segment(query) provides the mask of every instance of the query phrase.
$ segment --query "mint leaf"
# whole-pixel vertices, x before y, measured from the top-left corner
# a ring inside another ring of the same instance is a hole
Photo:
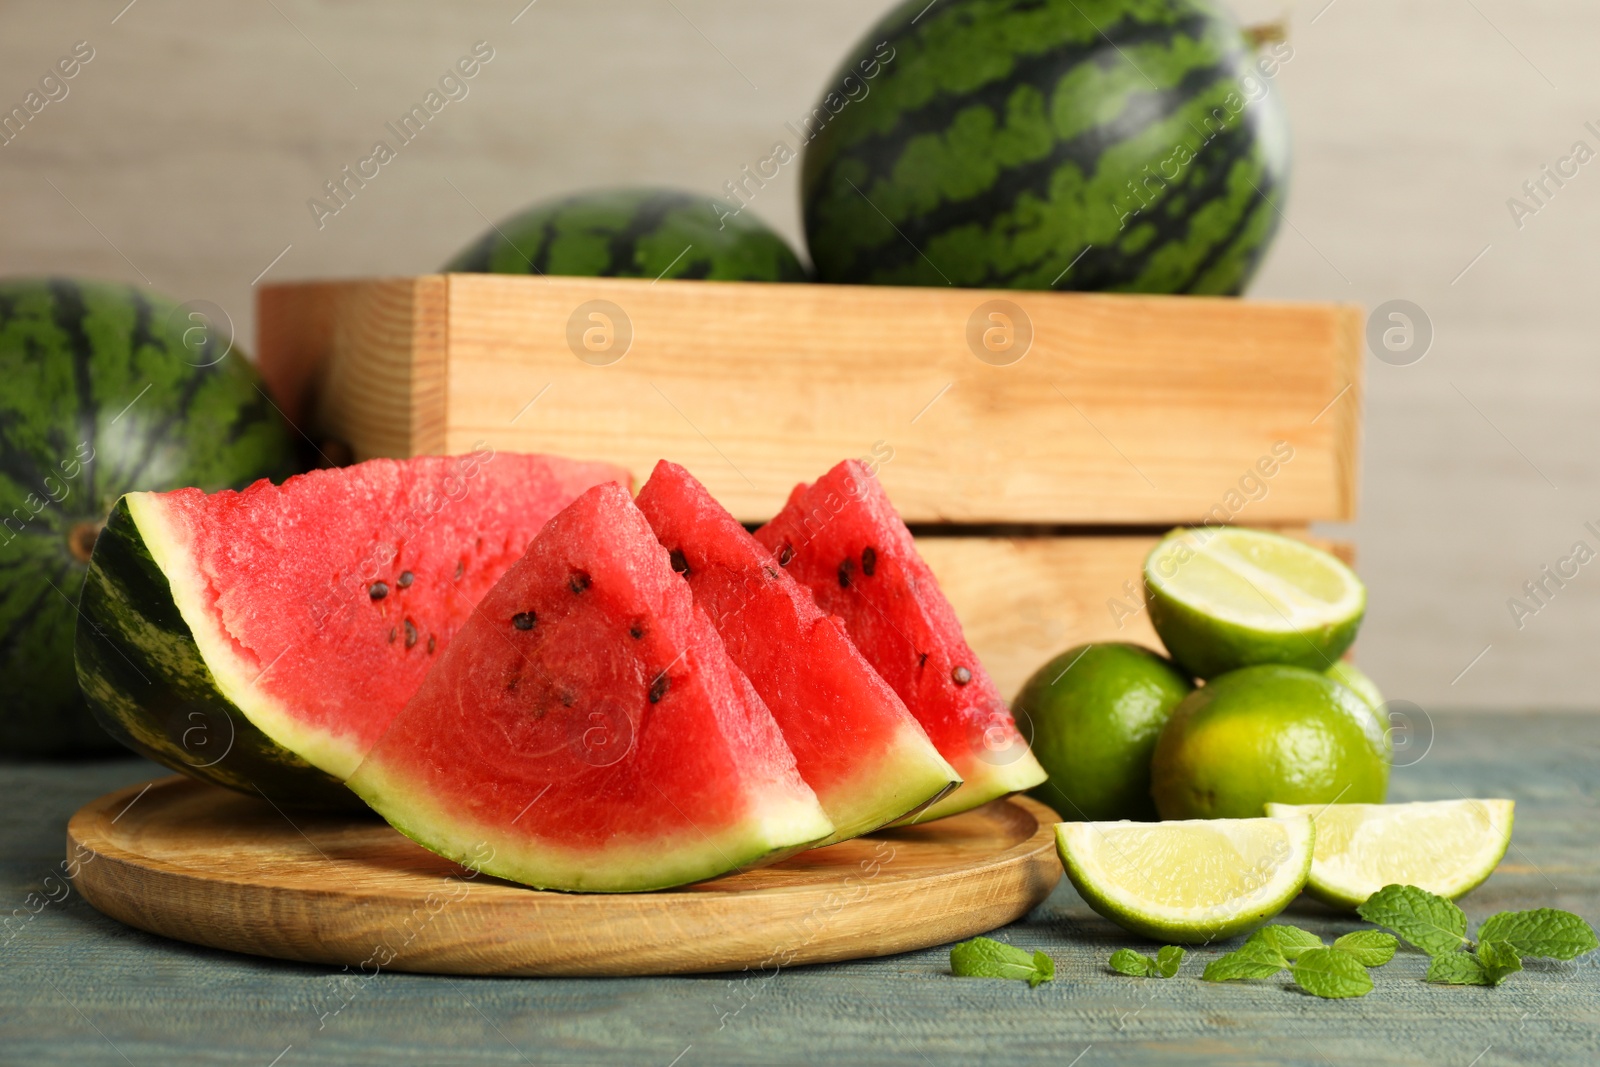
[[[1522,969],[1522,960],[1516,948],[1506,941],[1481,941],[1478,948],[1477,957],[1483,969],[1487,984],[1498,985],[1505,977]]]
[[[1161,978],[1170,978],[1176,974],[1185,955],[1185,950],[1177,946],[1165,946],[1158,950],[1156,961],[1156,970]]]
[[[1137,977],[1149,977],[1157,974],[1157,961],[1130,949],[1119,949],[1110,956],[1109,965],[1112,970],[1125,975]]]
[[[1465,935],[1467,923],[1464,913],[1452,902],[1415,886],[1403,885],[1388,885],[1379,890],[1357,909],[1358,914],[1368,921],[1391,930],[1404,940],[1432,956],[1454,951],[1467,943]]]
[[[1253,938],[1236,950],[1209,962],[1202,975],[1202,979],[1208,981],[1221,981],[1270,977],[1290,964],[1277,948],[1266,940],[1257,940]]]
[[[1451,951],[1435,955],[1432,960],[1426,976],[1426,981],[1456,985],[1490,985],[1485,968],[1478,958],[1466,952]]]
[[[1373,988],[1373,983],[1364,966],[1351,953],[1329,948],[1315,948],[1302,951],[1292,967],[1292,974],[1297,984],[1307,991],[1324,998],[1346,998],[1363,996]]]
[[[1030,956],[1025,950],[985,937],[979,937],[954,945],[951,950],[951,969],[954,976],[1025,980],[1033,987],[1054,978],[1054,962],[1040,950]]]
[[[1388,963],[1396,953],[1398,945],[1397,939],[1392,935],[1379,930],[1360,930],[1338,937],[1332,947],[1351,956],[1365,967],[1377,967]]]
[[[1479,942],[1502,942],[1514,949],[1519,957],[1550,957],[1567,961],[1600,946],[1593,929],[1577,915],[1556,909],[1542,908],[1524,911],[1499,913],[1484,921],[1478,932]]]
[[[1321,939],[1316,935],[1302,929],[1287,925],[1276,924],[1261,928],[1252,934],[1250,940],[1265,942],[1275,949],[1287,960],[1292,960],[1306,950],[1324,947]]]

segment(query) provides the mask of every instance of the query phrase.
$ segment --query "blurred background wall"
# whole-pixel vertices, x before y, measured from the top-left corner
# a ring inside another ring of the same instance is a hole
[[[235,0],[206,4],[156,0],[0,5],[0,110],[10,110],[80,40],[94,55],[22,132],[0,147],[0,273],[76,273],[148,283],[180,300],[209,299],[229,310],[241,339],[253,338],[253,282],[301,277],[428,272],[493,220],[549,193],[610,184],[671,184],[716,195],[814,103],[841,54],[891,5],[885,0],[509,0],[449,5],[371,0]],[[1507,602],[1581,541],[1600,549],[1600,459],[1600,368],[1595,364],[1600,163],[1566,163],[1570,176],[1531,199],[1523,187],[1585,144],[1600,153],[1600,7],[1591,0],[1302,0],[1284,4],[1237,0],[1246,21],[1287,18],[1293,55],[1278,79],[1293,118],[1297,167],[1282,230],[1251,296],[1420,305],[1434,336],[1425,358],[1401,367],[1370,358],[1361,519],[1327,533],[1355,537],[1373,600],[1357,656],[1388,694],[1434,708],[1600,706],[1594,671],[1600,623],[1600,561],[1582,567],[1535,612],[1515,620]],[[494,56],[418,137],[320,228],[306,204],[482,40]],[[796,166],[788,166],[750,207],[800,246]]]

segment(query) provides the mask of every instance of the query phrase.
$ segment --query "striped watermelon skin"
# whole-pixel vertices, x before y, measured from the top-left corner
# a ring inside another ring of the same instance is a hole
[[[535,205],[496,225],[444,265],[444,272],[491,273],[782,282],[804,281],[807,273],[788,243],[749,213],[732,214],[708,197],[661,189],[621,189],[579,194]]]
[[[245,485],[261,477],[284,478],[298,470],[295,439],[240,351],[221,352],[213,335],[192,352],[169,325],[177,305],[131,286],[64,279],[0,280],[0,463],[0,756],[72,756],[119,750],[93,719],[77,687],[73,659],[77,606],[95,536],[115,502],[127,491],[194,485],[214,489]]]
[[[1288,175],[1287,121],[1281,103],[1246,36],[1223,10],[1207,0],[942,0],[907,0],[870,32],[830,85],[879,61],[867,95],[836,108],[804,152],[802,187],[805,228],[818,280],[851,283],[1237,295],[1247,284],[1277,228]]]
[[[101,725],[117,742],[156,761],[242,792],[259,793],[282,805],[360,809],[363,805],[337,780],[272,741],[219,690],[174,600],[168,579],[156,563],[124,501],[118,502],[97,542],[81,601],[84,622],[78,631],[77,668],[83,692],[98,711]]]

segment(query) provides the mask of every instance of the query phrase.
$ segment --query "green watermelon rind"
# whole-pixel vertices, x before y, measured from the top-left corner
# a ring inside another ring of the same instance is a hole
[[[587,850],[561,850],[548,844],[531,845],[526,837],[515,836],[471,820],[462,812],[445,813],[402,775],[390,776],[377,756],[366,760],[346,784],[401,833],[430,851],[480,872],[539,889],[583,893],[628,893],[668,889],[768,864],[823,843],[834,830],[817,805],[798,800],[786,806],[792,810],[769,810],[711,834],[695,829],[679,837],[656,838],[632,850],[609,842],[603,855]]]
[[[75,645],[77,680],[95,718],[109,734],[138,753],[193,777],[287,805],[360,809],[360,801],[335,778],[307,762],[274,740],[226,693],[203,652],[170,581],[135,513],[131,493],[116,504],[97,542],[82,595]]]

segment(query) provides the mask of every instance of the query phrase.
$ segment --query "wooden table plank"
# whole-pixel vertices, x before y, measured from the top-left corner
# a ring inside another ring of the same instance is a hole
[[[1377,990],[1359,1001],[1324,1002],[1296,993],[1279,980],[1217,987],[1194,980],[1212,950],[1197,953],[1173,981],[1124,979],[1104,971],[1111,950],[1137,942],[1090,912],[1066,883],[1031,916],[996,935],[1055,957],[1058,980],[1035,991],[1021,984],[952,979],[943,948],[872,961],[795,969],[768,976],[567,980],[452,979],[384,973],[370,977],[195,948],[123,928],[70,895],[25,922],[27,894],[55,891],[66,818],[87,799],[159,772],[142,761],[0,767],[0,918],[15,908],[17,919],[0,933],[0,1059],[33,1065],[150,1063],[299,1064],[588,1064],[729,1065],[796,1063],[926,1065],[993,1063],[1122,1064],[1471,1065],[1593,1063],[1600,1059],[1600,966],[1538,963],[1494,990],[1426,986],[1423,959],[1408,953],[1377,973]],[[1419,763],[1395,770],[1393,800],[1503,794],[1519,802],[1514,848],[1497,876],[1464,903],[1474,921],[1503,908],[1557,906],[1600,920],[1600,715],[1435,715],[1433,746]],[[1354,923],[1308,903],[1294,905],[1290,920],[1332,935]]]

